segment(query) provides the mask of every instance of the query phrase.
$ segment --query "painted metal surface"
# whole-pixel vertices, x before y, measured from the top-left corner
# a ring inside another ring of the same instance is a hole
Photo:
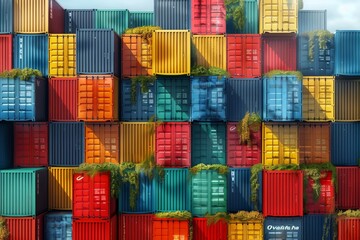
[[[228,238],[231,239],[241,240],[254,239],[263,239],[263,222],[261,221],[246,221],[230,220],[228,223]]]
[[[303,236],[303,227],[302,218],[298,217],[281,217],[283,218],[275,217],[266,217],[264,223],[264,239],[266,240],[279,239],[290,240],[294,239],[300,240],[304,239]]]
[[[154,26],[154,12],[146,11],[130,11],[129,16],[129,28],[132,28],[144,26]]]
[[[298,15],[298,34],[301,34],[314,31],[322,30],[326,30],[327,28],[327,11],[326,9],[324,10],[299,10]]]
[[[259,33],[259,17],[258,0],[245,0],[244,3],[245,22],[243,27],[239,29],[235,28],[234,23],[229,20],[226,21],[226,29],[227,33],[234,34],[232,33],[251,34],[255,34]]]
[[[168,218],[156,218],[156,216],[153,220],[153,234],[152,239],[155,240],[170,239],[174,239],[189,240],[190,238],[190,224],[188,220],[180,220]]]
[[[207,220],[207,218],[193,218],[192,226],[193,228],[193,240],[227,240],[227,224],[225,221],[221,220],[213,224],[208,225]]]
[[[41,215],[30,217],[5,217],[6,222],[8,231],[9,231],[9,239],[16,240],[41,240],[46,239],[48,238],[44,238],[43,232],[44,228],[44,214],[39,214]]]
[[[1,34],[12,33],[13,31],[13,12],[14,10],[13,1],[5,0],[0,0],[0,32]],[[0,71],[1,73],[1,68]]]
[[[360,80],[356,79],[340,79],[335,81],[335,121],[345,121],[347,122],[352,121],[360,121]]]
[[[7,169],[13,167],[13,153],[14,143],[13,124],[8,122],[0,122],[0,153],[1,151],[0,158],[0,169]]]
[[[336,167],[337,173],[337,178],[338,190],[336,196],[336,208],[341,210],[354,209],[360,209],[360,188],[358,183],[360,182],[360,167]]]
[[[351,218],[345,217],[347,218],[340,218],[338,221],[338,240],[359,239],[360,237],[360,218]]]
[[[334,231],[334,221],[336,221],[333,216],[324,214],[308,214],[303,216],[303,239],[310,240],[316,240],[320,239],[327,240],[331,240],[333,239]]]
[[[65,33],[76,33],[76,29],[91,29],[95,28],[95,9],[66,9],[65,12],[65,21]]]
[[[129,10],[126,9],[122,10],[109,10],[97,9],[95,13],[95,17],[96,27],[98,29],[113,29],[117,34],[121,35],[125,30],[129,28],[129,19],[130,15]]]
[[[154,215],[150,214],[120,214],[122,215],[118,215],[118,220],[119,228],[118,226],[119,231],[118,232],[119,236],[118,240],[148,240],[152,239],[153,234],[153,230],[152,221],[154,217]]]
[[[360,31],[356,30],[337,30],[335,34],[335,75],[356,76],[360,76],[360,46],[358,43],[360,40]]]
[[[191,0],[191,32],[194,34],[226,34],[226,10],[224,0]]]
[[[190,14],[191,16],[190,0],[154,0],[154,8],[155,26],[159,26],[163,29],[171,29],[175,30],[182,29],[190,29]]]
[[[50,212],[45,215],[44,222],[44,235],[45,239],[55,239],[72,240],[72,215],[71,211],[67,211],[63,212]]]
[[[13,48],[12,44],[12,40],[13,36],[11,35],[3,34],[5,35],[0,35],[0,72],[2,72],[6,70],[11,70],[12,68],[13,55],[12,48]],[[0,5],[1,3],[2,0],[0,0]]]
[[[73,220],[73,225],[72,239],[75,240],[100,240],[98,239],[107,240],[116,240],[118,236],[117,235],[117,215],[113,215],[111,218],[105,219],[90,219],[86,218],[78,219]]]

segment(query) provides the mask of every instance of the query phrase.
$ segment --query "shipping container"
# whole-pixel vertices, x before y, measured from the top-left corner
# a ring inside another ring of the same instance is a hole
[[[282,239],[283,240],[305,240],[305,238],[303,238],[303,225],[302,218],[298,217],[267,217],[266,219],[265,217],[264,228],[264,240]]]
[[[156,164],[166,167],[191,167],[191,127],[190,123],[182,122],[165,122],[156,127],[156,138],[155,142],[156,144]]]
[[[263,95],[262,88],[262,79],[227,79],[226,81],[227,101],[226,99],[227,107],[227,121],[240,121],[245,116],[246,112],[252,112],[257,113],[261,117],[263,111],[262,106],[263,101],[262,99]]]
[[[10,35],[0,35],[0,73],[1,73],[7,70],[11,70],[12,68],[13,55],[12,48],[13,50],[12,41],[13,36],[9,34]],[[4,0],[0,0],[0,4],[1,4],[5,1]],[[0,12],[1,10],[1,5],[0,6]],[[1,24],[1,20],[0,22]]]
[[[177,240],[190,240],[190,224],[188,220],[183,220],[167,218],[157,218],[156,216],[153,220],[153,235],[151,239],[154,240],[162,240],[164,239],[168,240],[172,239]]]
[[[358,44],[360,40],[360,30],[336,30],[335,35],[335,75],[356,76],[360,76],[360,45]]]
[[[241,25],[239,29],[235,27],[234,23],[232,19],[228,19],[226,23],[226,29],[227,33],[234,34],[232,33],[251,34],[255,34],[259,33],[259,15],[258,4],[258,0],[246,0],[242,3],[244,4],[243,12],[244,10],[244,22],[242,26]],[[239,1],[238,4],[240,3]]]
[[[14,122],[14,167],[35,167],[48,166],[49,138],[49,126],[47,122],[28,122]]]
[[[155,26],[159,26],[163,29],[171,29],[175,30],[182,29],[190,29],[190,17],[191,13],[190,0],[154,0],[154,8]]]
[[[0,194],[0,215],[5,216],[18,217],[35,216],[48,210],[48,177],[47,168],[18,168],[16,169],[0,170],[0,192],[5,194]]]
[[[152,221],[154,217],[154,215],[150,214],[120,214],[122,215],[118,215],[118,232],[119,236],[118,240],[151,240],[153,235],[153,230]]]
[[[359,166],[360,152],[360,137],[359,139],[360,133],[360,123],[343,123],[335,122],[337,123],[332,123],[331,128],[331,161],[333,165],[340,166]]]
[[[48,167],[48,193],[49,193],[48,197],[49,201],[48,204],[49,210],[72,210],[73,188],[72,176],[75,171],[76,167]]]
[[[214,76],[190,76],[191,84],[191,94],[192,98],[191,105],[191,121],[226,121],[226,94],[225,87],[226,77]]]
[[[360,184],[359,186],[360,178],[360,167],[336,167],[337,173],[337,183],[338,189],[337,187],[336,202],[336,208],[341,210],[356,209],[360,209]]]
[[[193,122],[192,125],[192,130],[191,134],[192,138],[191,141],[192,147],[191,145],[192,153],[191,151],[192,167],[200,163],[209,164],[226,164],[226,124],[221,122]]]
[[[125,9],[124,10],[120,10],[116,9],[112,10],[97,9],[95,12],[95,16],[96,28],[99,29],[112,29],[119,35],[121,35],[125,30],[129,28],[129,19],[130,17],[129,10]]]
[[[155,114],[155,104],[156,106],[155,100],[156,96],[155,91],[155,83],[150,83],[147,85],[148,91],[144,93],[141,88],[141,83],[136,83],[135,93],[132,92],[132,80],[128,79],[121,79],[121,108],[120,106],[121,111],[121,115],[120,119],[123,121],[149,121]],[[131,97],[134,93],[134,99]]]
[[[7,169],[13,167],[13,156],[14,142],[13,137],[14,139],[13,129],[13,125],[12,123],[0,122],[0,169]]]
[[[338,240],[353,240],[360,239],[360,218],[342,217],[338,219],[338,231],[337,229],[338,235]]]
[[[106,162],[119,163],[119,151],[120,147],[119,138],[120,137],[119,124],[117,123],[85,123],[85,163],[101,163]]]
[[[263,222],[259,220],[240,221],[236,220],[229,220],[228,225],[228,239],[231,240],[249,240],[247,239],[262,240],[263,238]]]
[[[155,151],[155,123],[147,122],[120,122],[120,163],[129,162],[140,163],[151,157],[154,157]]]
[[[66,9],[65,12],[65,33],[76,33],[77,28],[78,29],[94,29],[95,27],[95,9]]]
[[[232,78],[254,78],[261,77],[262,71],[262,53],[261,34],[229,34],[226,36],[227,40],[227,70]]]
[[[330,133],[330,123],[299,123],[298,128],[298,140],[300,163],[303,164],[313,164],[326,163],[330,162],[330,155],[331,151],[330,146],[331,142]]]
[[[193,236],[193,240],[227,240],[227,224],[225,220],[221,220],[215,223],[209,224],[207,222],[207,218],[193,218],[192,223]]]
[[[320,240],[318,239],[327,240],[333,240],[335,219],[333,215],[317,214],[309,214],[303,216],[303,239],[310,240]]]
[[[70,211],[62,211],[60,212],[49,212],[45,215],[44,224],[44,233],[45,239],[51,240],[50,239],[72,240],[72,212]]]
[[[154,12],[152,11],[130,11],[129,16],[129,28],[132,28],[144,26],[154,26]]]
[[[111,218],[105,219],[88,219],[90,218],[73,219],[73,226],[72,239],[75,240],[115,240],[118,238],[117,233],[117,215],[113,215]]]
[[[271,77],[265,77],[263,80],[263,119],[266,121],[298,121],[302,120],[302,80],[295,75],[275,75]]]
[[[259,18],[260,24],[259,22],[260,33],[296,33],[298,30],[298,1],[288,0],[262,0],[259,4]]]
[[[13,33],[13,11],[14,7],[13,5],[13,1],[5,0],[0,0],[0,33],[3,34],[9,33]],[[0,68],[0,72],[2,72],[1,70]]]
[[[190,118],[191,95],[190,92],[190,81],[189,77],[183,76],[185,77],[159,77],[156,81],[156,115],[157,119],[164,121],[188,121]]]
[[[360,79],[353,80],[347,79],[349,80],[344,80],[336,79],[335,84],[335,121],[360,121]]]
[[[78,95],[78,81],[76,77],[52,77],[48,79],[49,85],[48,93],[49,101],[49,109],[48,107],[49,115],[49,121],[77,121],[78,98],[77,93]]]
[[[113,30],[109,29],[77,29],[76,34],[76,66],[77,74],[112,74],[119,78],[121,69],[120,66],[120,38]]]
[[[302,115],[304,121],[314,122],[321,121],[335,121],[335,81],[334,77],[328,77],[304,76],[302,83]]]
[[[191,0],[191,32],[194,34],[226,34],[226,10],[224,0]]]
[[[39,70],[43,76],[48,76],[48,34],[31,34],[33,35],[25,34],[15,34],[13,41],[13,68],[17,68],[21,69],[26,68],[30,68]]]
[[[246,143],[241,143],[240,135],[238,131],[238,127],[240,127],[238,122],[227,122],[227,136],[226,134],[227,142],[226,140],[227,147],[227,160],[226,162],[228,166],[235,167],[250,167],[261,162],[262,145],[261,138],[261,128],[257,132],[250,129],[250,144]]]
[[[191,67],[190,68],[191,55],[190,32],[189,30],[157,30],[153,33],[152,40],[152,70],[153,74],[162,75],[190,75]],[[155,10],[156,8],[156,3],[159,1],[165,1],[163,0],[155,0]],[[171,1],[184,2],[183,0],[169,0]],[[190,2],[190,0],[186,0],[184,1]],[[174,18],[173,14],[170,18]]]
[[[72,203],[73,219],[81,218],[84,219],[88,218],[103,219],[110,219],[116,212],[116,200],[111,194],[111,177],[110,172],[100,172],[92,176],[91,176],[86,173],[74,173],[72,178],[73,184],[73,199]]]
[[[64,33],[64,10],[58,2],[54,0],[33,0],[29,2],[28,0],[14,0],[14,32],[19,33],[31,34],[36,33]]]
[[[191,186],[189,171],[188,168],[164,168],[164,178],[159,177],[155,178],[156,190],[155,198],[156,206],[156,211],[159,212],[185,211],[190,211],[191,199],[190,185]]]
[[[49,239],[43,237],[44,223],[44,213],[37,216],[29,217],[7,217],[5,218],[9,235],[9,239],[12,240],[38,240]]]
[[[151,40],[144,39],[141,34],[123,34],[121,37],[121,74],[122,78],[148,75],[152,75],[152,57]]]
[[[78,75],[78,119],[84,121],[101,121],[99,122],[108,121],[117,121],[119,118],[119,81],[115,76],[111,75]]]
[[[49,76],[76,76],[76,34],[49,34],[48,40],[49,52]]]
[[[324,10],[299,10],[298,15],[298,34],[300,34],[321,30],[326,30],[327,28],[327,11],[326,9]]]
[[[219,173],[214,170],[203,170],[191,176],[191,194],[192,192],[191,200],[191,211],[193,216],[197,216],[202,217],[208,214],[212,215],[221,212],[227,212],[227,176]]]

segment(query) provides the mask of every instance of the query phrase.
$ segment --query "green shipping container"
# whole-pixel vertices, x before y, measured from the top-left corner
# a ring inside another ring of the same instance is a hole
[[[130,12],[130,17],[129,28],[134,28],[136,27],[154,25],[154,14],[155,13],[151,12],[135,11],[131,11],[133,12]]]
[[[95,18],[96,26],[97,29],[112,29],[119,35],[124,34],[125,30],[129,28],[129,10],[96,10]]]
[[[48,177],[47,168],[17,168],[19,169],[0,170],[0,216],[7,216],[16,217],[35,216],[43,212],[47,211],[48,207]]]
[[[259,15],[258,4],[258,0],[246,0],[244,1],[245,5],[244,9],[245,15],[245,21],[244,25],[240,30],[236,29],[234,24],[232,20],[227,20],[226,25],[226,29],[227,33],[231,33],[252,34],[257,34],[259,31],[258,27],[259,25]]]

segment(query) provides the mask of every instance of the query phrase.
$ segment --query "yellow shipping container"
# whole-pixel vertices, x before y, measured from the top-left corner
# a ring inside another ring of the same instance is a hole
[[[330,76],[303,76],[303,89],[302,110],[303,120],[315,122],[316,121],[335,121],[335,81],[334,77]]]
[[[285,164],[299,164],[299,159],[298,136],[298,127],[296,123],[264,123],[262,129],[262,150],[263,148],[262,157],[262,164],[268,166],[272,165]]]
[[[72,193],[73,187],[72,180],[72,176],[76,167],[48,167],[48,206],[49,210],[72,210]]]
[[[263,222],[259,220],[242,221],[234,220],[230,220],[228,224],[228,240],[262,240],[263,238]]]
[[[259,29],[261,34],[264,33],[289,33],[298,31],[298,0],[260,0],[260,25]]]
[[[139,163],[143,161],[150,156],[154,154],[155,148],[155,123],[141,122],[120,122],[120,162],[130,162]]]
[[[227,57],[226,48],[226,37],[223,35],[192,35],[192,47],[193,65],[197,66],[199,65],[207,67],[217,67],[226,70],[226,55]]]
[[[190,31],[186,30],[157,30],[153,33],[152,46],[153,46],[152,51],[152,68],[153,74],[160,75],[190,75],[191,68],[190,64],[191,60]]]
[[[76,34],[49,34],[48,43],[49,41],[49,77],[76,76]]]

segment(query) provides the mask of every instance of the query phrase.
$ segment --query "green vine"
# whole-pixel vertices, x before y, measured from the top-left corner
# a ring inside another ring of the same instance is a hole
[[[240,139],[240,144],[244,144],[251,145],[252,143],[251,134],[250,130],[254,132],[258,132],[260,130],[261,124],[261,119],[259,115],[260,114],[246,112],[246,113],[242,120],[239,121],[237,125],[237,131],[239,135]]]
[[[192,218],[192,216],[190,212],[186,211],[176,211],[174,212],[163,212],[157,213],[156,212],[155,217],[160,218],[171,218],[179,220],[191,220]]]
[[[162,166],[156,164],[155,158],[153,154],[148,157],[142,162],[138,164],[137,164],[136,168],[137,166],[138,171],[142,172],[150,179],[152,179],[154,175],[155,172],[159,177],[164,178],[165,174],[164,169]]]
[[[214,215],[205,215],[205,217],[207,220],[207,225],[215,224],[219,221],[223,221],[228,222],[229,218],[229,215],[225,212],[219,212]]]
[[[229,20],[233,22],[236,30],[240,30],[244,28],[245,26],[246,19],[245,10],[245,0],[225,0],[226,14],[226,20]]]
[[[327,42],[331,41],[333,39],[334,35],[327,30],[317,30],[319,31],[314,31],[304,34],[309,38],[308,49],[308,57],[311,62],[314,58],[314,55],[315,39],[318,39],[320,49],[326,49],[327,45]]]
[[[264,221],[264,217],[263,216],[260,212],[256,211],[249,211],[251,212],[244,211],[240,211],[234,214],[229,214],[229,219],[232,220],[240,221],[244,222],[249,221]]]
[[[196,65],[198,66],[193,66],[191,69],[191,75],[194,76],[222,76],[229,77],[230,75],[227,71],[221,68],[215,67],[208,67],[210,68],[200,65]]]
[[[214,170],[218,172],[218,173],[222,175],[226,175],[228,172],[228,167],[224,165],[218,164],[214,164],[208,165],[201,163],[191,168],[190,169],[190,173],[194,175],[201,171],[206,170]]]
[[[153,115],[149,118],[148,123],[154,123],[154,125],[151,125],[150,130],[149,128],[149,133],[151,134],[155,134],[155,131],[157,127],[163,124],[163,121],[159,120],[161,119],[154,120],[156,119],[156,115]]]
[[[325,218],[324,217],[323,229],[322,236],[322,240],[328,240],[330,233],[331,227],[333,230],[333,235],[332,239],[335,240],[337,239],[337,232],[336,215],[334,214],[327,214]]]
[[[136,168],[135,164],[131,162],[124,162],[120,164],[120,173],[122,178],[122,182],[125,183],[129,183],[129,204],[131,209],[135,209],[136,207],[136,203],[137,197],[139,193],[139,173]]]
[[[137,76],[131,78],[131,90],[130,96],[131,94],[131,100],[132,104],[135,104],[136,102],[137,91],[137,87],[138,83],[140,85],[141,93],[144,94],[148,92],[149,90],[149,85],[154,83],[156,79],[156,77],[154,76]]]
[[[7,225],[6,219],[4,217],[0,216],[0,240],[5,240],[9,239],[9,231]]]
[[[16,78],[20,78],[20,80],[28,80],[32,77],[42,77],[42,73],[38,70],[36,69],[27,68],[23,68],[25,69],[14,69],[0,73],[0,77],[3,78],[10,78],[14,79]]]
[[[142,39],[146,40],[148,44],[151,44],[152,33],[157,30],[161,30],[161,27],[157,26],[142,26],[140,27],[130,28],[126,30],[125,29],[125,34],[140,34],[142,37]]]
[[[337,215],[339,217],[345,217],[356,218],[360,218],[360,209],[356,210],[353,210],[339,211]]]
[[[264,166],[264,169],[267,170],[298,170],[300,169],[299,165],[293,164],[277,164],[279,165]]]
[[[255,210],[258,210],[258,192],[260,185],[258,176],[261,171],[262,171],[263,167],[261,163],[260,164],[256,164],[251,167],[250,183],[251,189],[251,200],[253,204]]]
[[[273,70],[269,72],[264,74],[264,77],[270,78],[274,76],[281,75],[295,75],[297,79],[302,80],[303,78],[303,76],[301,72],[299,71],[289,71],[277,70]]]

